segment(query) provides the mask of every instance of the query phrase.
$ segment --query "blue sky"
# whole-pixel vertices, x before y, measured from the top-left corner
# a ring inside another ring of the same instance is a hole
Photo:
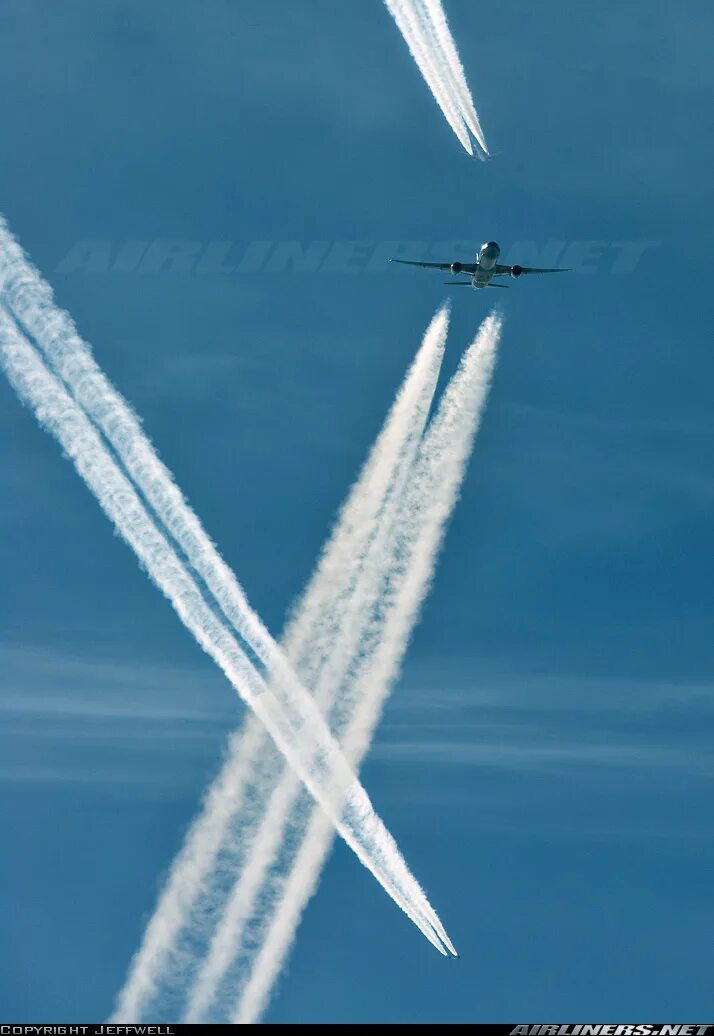
[[[711,331],[712,11],[708,4],[556,2],[483,5],[447,0],[446,7],[494,159],[469,161],[441,116],[380,0],[189,2],[11,2],[0,10],[1,209],[116,383],[141,414],[145,427],[271,629],[278,632],[444,289],[427,271],[210,273],[62,270],[77,242],[147,240],[232,241],[236,256],[252,241],[464,242],[657,241],[631,274],[613,274],[610,249],[590,272],[515,284],[503,303],[507,322],[492,397],[434,586],[364,774],[365,783],[463,956],[451,964],[438,958],[342,845],[336,846],[268,1015],[270,1021],[475,1021],[562,1018],[694,1017],[711,1012],[713,685],[711,509],[714,500]],[[1,1013],[17,1022],[105,1018],[165,873],[242,707],[138,568],[66,461],[2,380],[0,387],[0,708],[1,910],[6,937],[0,965]],[[455,293],[446,371],[451,371],[493,299]]]

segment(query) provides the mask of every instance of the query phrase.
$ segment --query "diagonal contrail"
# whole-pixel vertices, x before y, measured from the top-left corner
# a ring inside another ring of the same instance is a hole
[[[422,22],[428,19],[429,28],[434,44],[434,49],[440,56],[452,85],[453,94],[459,105],[462,116],[485,156],[489,153],[485,138],[466,79],[463,67],[446,16],[441,0],[414,0],[417,10],[421,9]]]
[[[409,638],[430,583],[448,519],[457,498],[489,388],[502,319],[494,314],[485,321],[449,386],[421,446],[395,518],[391,554],[380,612],[368,633],[355,678],[347,684],[330,715],[330,722],[349,759],[358,766],[369,746],[390,687],[397,676]],[[232,1022],[255,1022],[264,1010],[270,991],[290,948],[301,914],[314,890],[333,838],[329,827],[303,796],[283,837],[289,848],[280,870],[267,882],[250,946],[241,959],[240,973],[231,972],[231,981],[224,986],[221,1008],[233,1001]],[[235,1002],[236,983],[240,994]]]
[[[387,890],[435,944],[439,943],[427,918],[432,910],[409,874],[393,842],[377,818],[361,786],[353,779],[308,694],[288,702],[289,709],[266,688],[257,671],[209,606],[171,547],[147,514],[130,483],[124,477],[80,409],[40,361],[38,356],[11,321],[3,316],[3,361],[14,385],[61,443],[105,509],[204,649],[216,660],[243,698],[254,708],[303,779],[340,827],[364,863],[379,877]],[[8,268],[3,269],[3,289],[18,312],[36,316],[37,274],[18,284],[16,280],[8,292]],[[36,329],[38,340],[48,331],[41,321]]]
[[[259,723],[248,716],[242,733],[232,737],[226,762],[173,865],[120,998],[116,1017],[141,1017],[160,992],[164,1001],[168,990],[181,998],[224,901],[224,887],[233,877],[254,842],[270,792],[281,770]],[[332,536],[323,551],[308,588],[287,629],[283,644],[292,663],[300,666],[301,675],[317,678],[327,654],[334,659],[334,644],[320,632],[344,620],[351,600],[348,592],[359,575],[374,527],[406,454],[412,454],[423,429],[441,365],[448,320],[446,308],[436,314],[361,473],[341,511]]]
[[[323,773],[319,800],[332,818],[342,818],[344,831],[361,831],[363,863],[370,859],[384,880],[384,886],[424,932],[441,929],[441,923],[405,864],[395,844],[374,811],[367,796],[347,766],[310,694],[302,687],[284,655],[249,604],[234,575],[218,553],[150,443],[133,412],[98,367],[87,344],[78,335],[70,317],[54,304],[52,293],[10,233],[4,220],[0,220],[0,287],[4,301],[27,330],[84,409],[104,434],[141,492],[233,626],[271,674],[272,691],[293,731],[305,731],[300,748],[309,749],[309,733],[316,739],[310,751],[311,768]]]
[[[303,682],[312,687],[320,710],[327,714],[358,656],[365,629],[376,606],[388,560],[386,542],[393,515],[405,488],[428,416],[441,363],[447,327],[446,311],[442,309],[434,318],[411,371],[341,515],[338,524],[284,638],[285,647]],[[190,991],[185,1016],[186,1021],[200,1020],[213,999],[241,939],[266,876],[279,854],[282,837],[300,790],[267,744],[262,783],[251,811],[243,809],[234,823],[234,838],[249,846],[236,887],[220,911],[220,919],[203,964]],[[419,385],[419,393],[409,390]]]
[[[450,31],[441,0],[385,0],[385,4],[392,15],[423,77],[452,129],[469,154],[473,154],[473,147],[469,131],[476,140],[478,158],[488,157],[488,149],[453,37]]]
[[[446,520],[454,504],[486,394],[501,322],[490,317],[446,392],[414,465],[404,464],[391,494],[396,510],[387,505],[372,511],[374,519],[381,517],[381,531],[372,537],[371,579],[366,582],[362,571],[359,596],[364,597],[370,585],[372,605],[379,586],[385,593],[376,618],[362,612],[359,662],[343,686],[337,706],[331,710],[331,724],[360,756],[365,752],[389,686],[394,679],[431,576]],[[236,1018],[255,1018],[280,968],[302,909],[331,843],[329,833],[305,836],[305,830],[320,831],[319,817],[309,817],[309,803],[296,799],[297,788],[287,773],[278,786],[269,805],[265,801],[262,825],[229,899],[215,897],[220,904],[219,919],[211,946],[191,991],[185,1019],[224,1017],[231,1009],[236,990],[245,987],[246,1007],[238,1006]],[[292,628],[304,631],[307,646],[317,630],[311,620],[313,609],[304,605],[321,585],[318,572],[294,618]],[[229,838],[242,839],[251,826],[251,811],[239,810]],[[335,693],[335,685],[326,683],[320,703],[326,709]],[[324,617],[317,621],[339,642],[344,636]],[[332,542],[349,534],[350,523],[339,522]],[[357,502],[367,492],[361,477],[350,498]],[[305,649],[299,639],[285,638],[286,647]],[[240,971],[231,966],[243,940]],[[246,934],[246,926],[258,903],[257,920]],[[237,870],[243,856],[239,854],[232,861]],[[345,569],[342,578],[349,584],[351,571]],[[264,888],[257,887],[266,874],[270,874]],[[188,976],[173,975],[175,985]],[[347,507],[342,514],[360,513]],[[273,765],[281,770],[279,758]]]
[[[451,92],[450,85],[438,71],[426,37],[418,22],[415,13],[409,0],[385,0],[385,4],[396,23],[418,68],[431,91],[444,116],[464,148],[470,154],[474,154],[469,134],[458,105]]]
[[[219,620],[169,542],[152,521],[131,483],[126,479],[87,418],[56,377],[48,371],[36,351],[20,333],[13,320],[0,305],[0,347],[4,369],[21,399],[30,405],[42,425],[53,434],[122,537],[133,548],[142,566],[165,595],[198,643],[214,659],[243,700],[256,712],[287,759],[359,858],[432,943],[446,954],[427,917],[431,910],[415,880],[410,878],[395,844],[370,805],[368,797],[345,763],[312,700],[302,725],[297,728],[228,629]],[[338,813],[336,803],[343,802],[343,814]]]
[[[130,477],[236,630],[263,664],[274,674],[281,693],[299,717],[309,698],[300,687],[282,652],[250,605],[243,590],[203,529],[197,517],[186,502],[166,466],[162,463],[132,410],[96,364],[89,347],[79,336],[71,318],[55,305],[51,290],[27,259],[4,222],[0,218],[0,290],[6,305],[30,335],[77,401],[114,449]]]

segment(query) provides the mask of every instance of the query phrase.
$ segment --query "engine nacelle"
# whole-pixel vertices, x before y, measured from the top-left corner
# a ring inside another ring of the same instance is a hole
[[[514,265],[511,267],[510,276],[513,278],[517,278],[521,276],[523,272],[522,266],[518,265]]]
[[[457,261],[451,264],[451,272],[454,274],[459,274],[463,268],[463,264]]]

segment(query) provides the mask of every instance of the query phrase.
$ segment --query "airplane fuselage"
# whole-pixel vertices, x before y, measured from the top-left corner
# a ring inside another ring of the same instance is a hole
[[[490,241],[482,245],[476,258],[477,268],[472,276],[472,284],[475,289],[485,288],[491,282],[500,254],[500,246],[494,241]]]

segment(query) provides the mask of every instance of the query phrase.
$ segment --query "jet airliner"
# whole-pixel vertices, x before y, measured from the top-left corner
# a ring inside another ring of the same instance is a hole
[[[475,263],[464,263],[457,261],[446,263],[429,262],[395,259],[390,259],[391,262],[449,271],[455,275],[463,273],[469,275],[470,280],[452,280],[444,283],[450,286],[467,286],[477,290],[489,287],[507,288],[507,285],[491,283],[494,277],[508,276],[518,278],[525,274],[536,274],[556,272],[569,272],[564,268],[541,268],[527,267],[516,264],[509,266],[499,265],[497,261],[500,255],[500,247],[496,241],[483,243],[477,255]]]

